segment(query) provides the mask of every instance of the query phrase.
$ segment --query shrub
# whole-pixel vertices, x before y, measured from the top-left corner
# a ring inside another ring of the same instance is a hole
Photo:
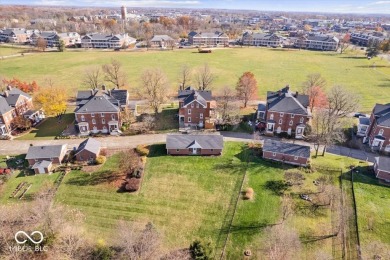
[[[141,156],[147,156],[149,153],[149,148],[148,150],[147,146],[143,145],[138,145],[136,148],[136,152]]]
[[[104,164],[106,160],[106,157],[102,155],[99,155],[95,160],[95,164],[100,165],[100,164]]]
[[[251,200],[253,199],[254,191],[253,189],[249,187],[249,188],[246,189],[244,193],[244,200]]]
[[[100,260],[108,260],[112,259],[114,254],[113,250],[109,247],[105,245],[98,245],[93,249],[92,254],[93,259]]]
[[[287,190],[289,186],[285,181],[279,180],[270,180],[272,181],[267,181],[265,184],[265,188],[273,192],[277,195],[283,195],[283,193]]]
[[[125,187],[126,191],[133,192],[137,191],[138,189],[139,191],[140,185],[140,179],[136,178],[131,178],[127,180]]]
[[[200,241],[199,240],[195,240],[190,246],[190,252],[192,259],[199,260],[207,260],[211,259],[211,255],[212,253],[210,247],[210,243],[208,243],[205,245]]]

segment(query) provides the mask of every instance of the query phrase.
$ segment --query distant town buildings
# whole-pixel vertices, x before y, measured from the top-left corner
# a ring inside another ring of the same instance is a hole
[[[211,33],[205,32],[193,32],[195,31],[188,33],[188,40],[189,44],[199,46],[216,46],[220,45],[225,46],[229,44],[229,38],[225,33],[216,31],[216,32]]]
[[[135,43],[136,41],[134,38],[130,37],[126,34],[107,34],[95,33],[91,33],[81,37],[81,47],[84,48],[107,48],[111,49],[120,48]]]

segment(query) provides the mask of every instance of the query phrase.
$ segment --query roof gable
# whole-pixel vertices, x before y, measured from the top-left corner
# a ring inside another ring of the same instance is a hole
[[[168,134],[166,141],[166,149],[183,149],[192,148],[213,149],[223,149],[223,136],[215,134],[192,134],[194,135],[188,134]]]
[[[268,152],[279,153],[288,155],[301,157],[305,158],[309,158],[310,156],[310,147],[291,143],[287,143],[269,139],[264,140],[263,150],[264,152]]]

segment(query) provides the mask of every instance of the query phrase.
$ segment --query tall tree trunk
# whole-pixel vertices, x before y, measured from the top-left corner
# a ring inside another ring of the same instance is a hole
[[[322,156],[325,156],[327,145],[324,145],[323,152],[322,151]]]
[[[317,158],[319,149],[319,144],[314,144],[315,154],[315,158]]]

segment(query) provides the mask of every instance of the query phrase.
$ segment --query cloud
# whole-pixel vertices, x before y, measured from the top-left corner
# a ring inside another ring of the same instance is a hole
[[[375,2],[369,3],[369,5],[386,5],[390,4],[390,1],[379,1]]]

